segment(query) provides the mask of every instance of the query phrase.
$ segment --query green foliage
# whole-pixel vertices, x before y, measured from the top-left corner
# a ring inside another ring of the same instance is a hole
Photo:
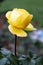
[[[41,46],[40,42],[38,41],[36,41],[35,46],[38,48],[42,47]]]
[[[19,54],[19,56],[15,56],[12,52],[7,50],[3,48],[0,50],[0,65],[43,65],[43,56],[38,56],[34,54],[31,52],[29,52],[28,56],[24,55],[20,56]],[[4,53],[4,51],[5,51],[5,52]],[[6,54],[6,52],[7,52],[7,53]]]

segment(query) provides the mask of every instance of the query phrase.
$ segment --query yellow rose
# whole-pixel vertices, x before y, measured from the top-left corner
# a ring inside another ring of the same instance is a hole
[[[31,23],[30,24],[31,19],[32,21],[33,15],[28,12],[24,9],[19,9],[15,8],[11,11],[9,11],[6,13],[6,17],[8,20],[9,25],[8,28],[11,33],[16,35],[20,37],[26,37],[27,36],[27,32],[26,34],[25,29],[27,31],[32,30],[36,30],[36,27],[35,29]]]

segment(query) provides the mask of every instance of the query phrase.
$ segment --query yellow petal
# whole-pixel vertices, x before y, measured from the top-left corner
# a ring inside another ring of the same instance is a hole
[[[13,11],[15,11],[15,10],[19,12],[21,14],[29,14],[29,12],[28,11],[24,9],[20,9],[14,8]]]
[[[26,31],[30,31],[35,30],[37,29],[35,28],[34,27],[30,22],[29,24],[25,29]]]
[[[11,11],[8,11],[6,14],[6,18],[9,19],[10,19]]]
[[[25,9],[22,10],[21,8],[19,12],[19,9],[14,9],[11,14],[9,21],[8,21],[10,24],[19,28],[23,28],[27,26],[28,22],[29,22],[30,16],[29,15],[31,14],[25,14],[28,13],[23,10]],[[24,12],[26,13],[23,13]]]
[[[26,28],[28,24],[29,24],[33,17],[33,15],[29,14],[25,20],[23,21],[25,26]]]
[[[27,14],[28,16],[29,12],[27,10],[23,9],[18,9],[18,12],[22,14]]]
[[[24,30],[13,27],[15,26],[9,25],[8,28],[11,33],[16,35],[20,37],[26,37],[27,35],[27,34]]]
[[[14,23],[14,25],[15,27],[24,29],[27,25],[28,21],[28,15],[24,16],[26,15],[22,15],[18,17]]]
[[[34,16],[30,14],[24,9],[17,9],[17,8],[13,10],[11,14],[10,21],[10,23],[14,24],[12,25],[17,27],[20,28],[25,28],[30,22],[33,17]]]
[[[34,15],[25,15],[27,14],[23,15],[15,14],[13,16],[13,13],[11,17],[8,22],[8,23],[18,28],[22,28],[23,29],[28,25],[31,20],[33,16]],[[16,11],[16,13],[17,13],[17,12]]]
[[[14,14],[16,15],[12,15],[8,21],[8,23],[18,28],[22,28],[23,29],[28,25],[29,21],[28,22],[29,18],[29,15],[20,15]]]
[[[24,29],[30,22],[33,17],[34,16],[30,14],[24,9],[16,9],[18,8],[15,9],[12,11],[7,12],[6,16],[8,20],[8,23],[11,25],[15,26],[15,27]]]
[[[15,26],[16,25],[18,28],[25,28],[30,22],[32,20],[33,17],[33,15],[30,14],[30,15],[28,11],[26,11],[25,9],[17,9],[17,8],[14,8],[14,10],[12,12],[14,16],[11,16],[14,17],[13,19],[11,17],[12,21],[14,20],[15,22],[13,22]],[[14,13],[16,13],[15,15]],[[14,19],[16,19],[16,21]],[[17,14],[17,13],[19,13]],[[19,16],[18,15],[19,14]],[[16,15],[16,16],[15,16]],[[14,16],[15,16],[15,17]],[[16,17],[16,18],[15,18]]]

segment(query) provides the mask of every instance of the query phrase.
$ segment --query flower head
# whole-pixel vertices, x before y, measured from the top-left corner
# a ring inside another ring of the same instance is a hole
[[[30,24],[31,19],[32,21],[33,15],[28,12],[24,9],[18,9],[16,8],[11,11],[9,11],[6,13],[6,17],[8,20],[9,25],[8,28],[11,33],[16,35],[20,37],[26,37],[27,36],[27,32],[26,34],[25,29],[27,31],[31,30],[35,30],[35,29],[31,23]]]

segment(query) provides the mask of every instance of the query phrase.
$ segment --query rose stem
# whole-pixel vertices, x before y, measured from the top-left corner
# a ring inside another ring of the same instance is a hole
[[[16,55],[16,48],[17,40],[17,36],[15,34],[15,57]]]

